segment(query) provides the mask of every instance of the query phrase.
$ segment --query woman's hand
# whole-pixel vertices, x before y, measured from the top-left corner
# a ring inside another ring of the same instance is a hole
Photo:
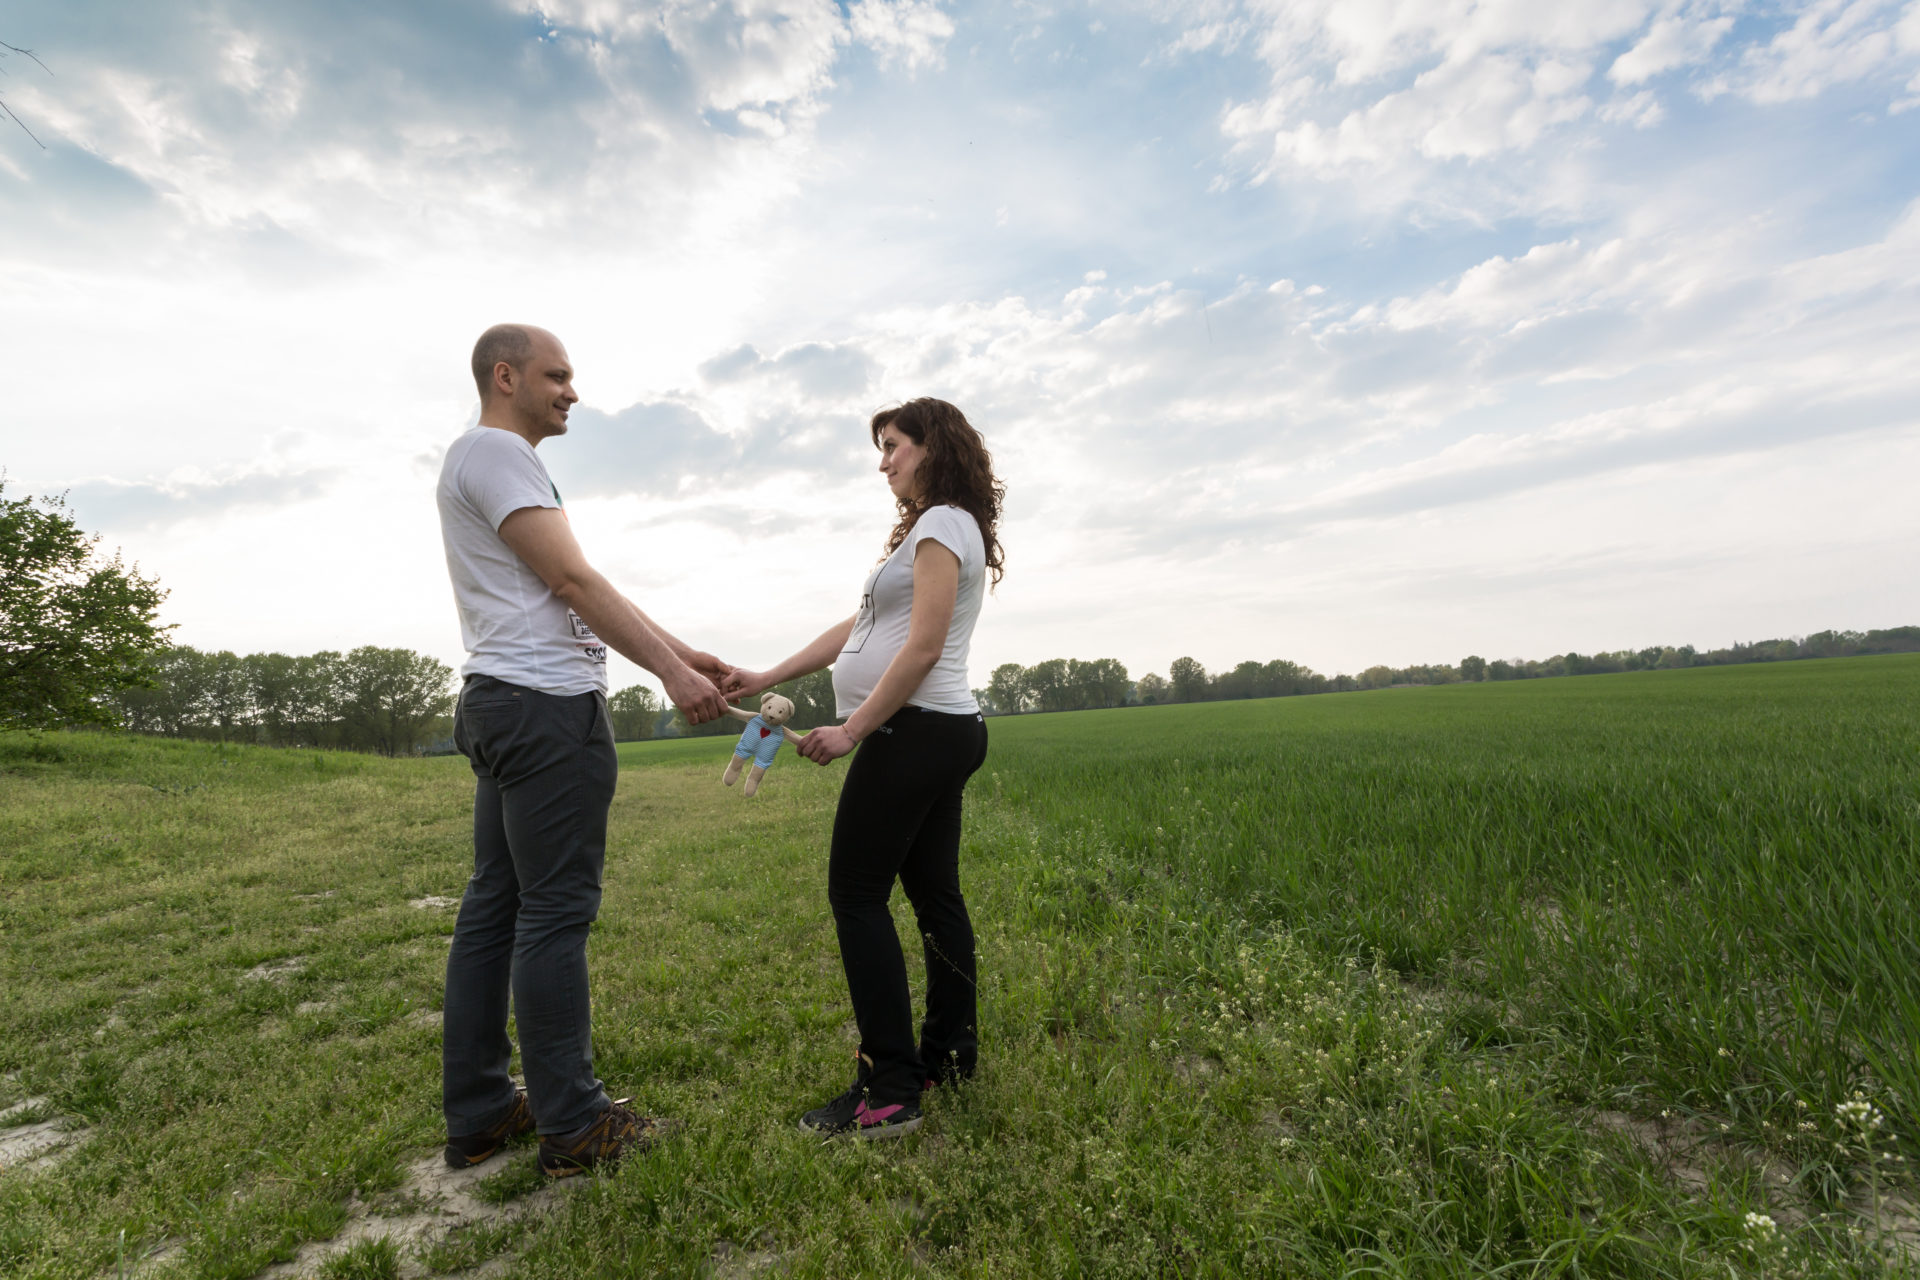
[[[823,766],[851,752],[857,743],[843,725],[822,725],[809,731],[795,748],[805,757]]]
[[[767,679],[765,673],[741,668],[732,668],[720,682],[721,693],[729,701],[736,701],[754,696],[771,687],[775,682]]]

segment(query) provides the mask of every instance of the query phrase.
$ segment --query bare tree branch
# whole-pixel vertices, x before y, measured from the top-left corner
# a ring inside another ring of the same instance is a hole
[[[19,54],[27,57],[42,68],[49,76],[53,74],[37,56],[33,51],[8,44],[0,40],[0,59],[4,59],[7,53]],[[44,150],[46,146],[25,124],[0,97],[0,110],[26,133],[28,137]],[[0,75],[5,73],[4,65],[0,65]]]

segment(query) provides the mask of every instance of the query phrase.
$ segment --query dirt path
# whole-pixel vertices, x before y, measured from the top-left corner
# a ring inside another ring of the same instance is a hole
[[[438,1151],[409,1165],[402,1185],[371,1203],[355,1199],[349,1206],[349,1220],[333,1238],[304,1245],[293,1259],[260,1272],[260,1280],[288,1280],[316,1275],[328,1259],[347,1253],[364,1243],[387,1239],[400,1253],[400,1275],[417,1278],[428,1273],[418,1255],[461,1229],[516,1220],[549,1211],[568,1188],[586,1179],[551,1183],[503,1204],[476,1195],[478,1184],[504,1171],[507,1160],[531,1158],[521,1150],[465,1171],[449,1169]],[[511,1254],[490,1259],[459,1276],[491,1276],[505,1269]]]

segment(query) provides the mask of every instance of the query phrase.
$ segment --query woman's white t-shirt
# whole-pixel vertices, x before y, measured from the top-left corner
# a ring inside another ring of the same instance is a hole
[[[930,538],[952,551],[960,563],[957,597],[943,652],[932,670],[909,698],[906,705],[947,713],[975,713],[979,709],[969,686],[967,665],[972,631],[983,601],[986,573],[984,540],[975,518],[960,507],[945,504],[923,512],[902,544],[868,575],[850,637],[832,668],[838,716],[844,720],[863,704],[908,638],[913,596],[913,561],[920,542]]]

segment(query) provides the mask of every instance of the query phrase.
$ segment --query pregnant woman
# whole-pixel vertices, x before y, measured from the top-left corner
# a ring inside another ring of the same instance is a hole
[[[798,653],[765,672],[736,671],[724,688],[735,699],[832,665],[839,724],[815,727],[798,750],[821,765],[854,751],[838,803],[829,857],[828,896],[860,1038],[855,1082],[843,1094],[802,1117],[801,1128],[827,1135],[899,1136],[921,1125],[920,1090],[970,1076],[977,1061],[974,935],[958,878],[963,788],[985,758],[988,732],[969,687],[967,664],[971,635],[987,586],[1002,576],[1002,555],[995,532],[1004,493],[981,437],[956,407],[925,397],[875,415],[870,430],[900,516],[886,543],[886,556],[866,579],[857,614],[830,628]],[[916,1043],[906,968],[887,903],[897,877],[913,907],[923,939],[927,982],[926,1014]]]

